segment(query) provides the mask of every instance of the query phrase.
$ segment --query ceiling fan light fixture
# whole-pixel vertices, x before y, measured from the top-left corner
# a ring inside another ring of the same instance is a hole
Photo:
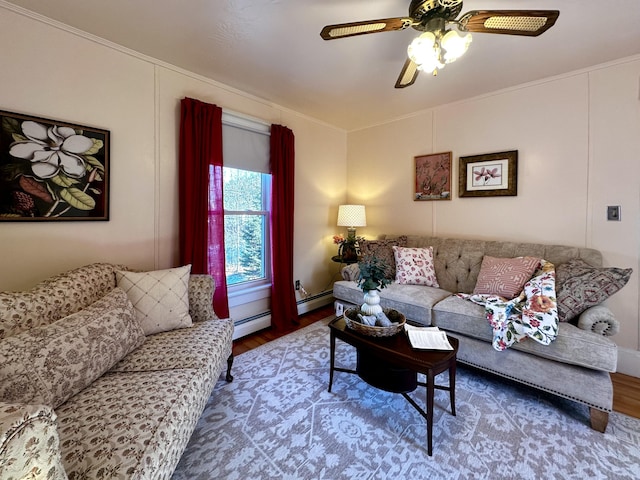
[[[456,30],[449,30],[442,38],[440,43],[441,47],[444,52],[444,59],[445,63],[452,63],[462,56],[467,50],[472,40],[471,34],[467,34],[462,37]]]
[[[440,42],[434,33],[430,32],[425,32],[413,40],[407,48],[408,57],[417,65],[419,70],[424,71],[430,71],[437,72],[437,69],[444,67],[444,63],[441,61],[440,54],[441,53]]]

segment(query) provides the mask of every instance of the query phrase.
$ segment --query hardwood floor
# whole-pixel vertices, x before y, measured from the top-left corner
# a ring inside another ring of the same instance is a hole
[[[613,410],[636,418],[640,418],[640,378],[617,373],[611,375],[614,389]],[[238,355],[275,339],[282,335],[270,329],[266,329],[255,333],[234,341],[233,350],[234,355]],[[300,316],[300,325],[295,329],[305,327],[332,314],[334,306],[330,305]]]

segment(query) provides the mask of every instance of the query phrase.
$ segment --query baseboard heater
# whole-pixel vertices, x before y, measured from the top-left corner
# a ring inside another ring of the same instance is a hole
[[[233,338],[236,339],[262,329],[269,327],[271,323],[271,311],[266,311],[238,320],[234,321],[234,333]],[[329,304],[333,303],[333,291],[331,290],[307,297],[296,302],[298,314],[303,314]]]

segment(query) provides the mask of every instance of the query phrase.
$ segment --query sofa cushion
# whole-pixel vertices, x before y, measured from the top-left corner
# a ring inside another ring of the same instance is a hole
[[[70,479],[170,479],[203,410],[215,382],[206,382],[204,370],[186,368],[152,372],[108,373],[99,378],[87,388],[56,409],[63,464]]]
[[[387,265],[386,273],[388,279],[396,279],[396,265],[394,253],[392,247],[396,246],[405,247],[407,242],[407,236],[400,236],[394,239],[372,240],[363,240],[359,242],[359,245],[362,256],[372,256],[378,258]]]
[[[617,367],[617,346],[610,338],[594,334],[567,323],[559,325],[558,336],[550,345],[544,345],[532,340],[525,340],[515,344],[509,348],[531,353],[537,356],[561,362],[608,372],[615,372]],[[488,342],[492,342],[493,332],[487,320],[484,306],[479,305],[455,296],[451,296],[437,303],[434,307],[432,317],[432,323],[442,329]]]
[[[126,355],[144,342],[144,334],[136,319],[134,310],[124,291],[116,288],[87,308],[51,324],[38,327],[0,341],[0,400],[8,402],[45,404],[55,408],[93,382]]]
[[[396,266],[396,281],[400,284],[429,286],[438,288],[439,286],[436,276],[433,259],[433,247],[421,248],[410,248],[394,246],[392,248],[394,253]]]
[[[191,328],[174,330],[147,336],[144,344],[125,357],[112,368],[109,372],[127,372],[156,371],[180,368],[203,368],[208,365],[217,365],[224,362],[231,354],[233,330],[233,321],[229,319],[214,319],[206,321],[196,322]]]
[[[589,307],[598,305],[622,288],[628,281],[632,272],[631,268],[624,269],[620,268],[600,268],[594,267],[579,259],[573,259],[557,267],[556,273],[557,283],[556,293],[558,306],[559,320],[565,322],[570,320],[582,313]]]
[[[441,300],[451,295],[451,292],[437,288],[418,285],[403,285],[392,283],[379,292],[380,304],[383,308],[395,309],[405,315],[408,320],[427,326],[431,324],[431,317],[432,307]],[[342,301],[355,305],[361,305],[363,301],[363,293],[355,281],[339,281],[334,283],[334,296]]]
[[[540,259],[534,257],[498,258],[486,255],[483,259],[481,267],[473,294],[497,295],[508,300],[512,299],[521,293],[526,282],[529,281],[540,263]]]
[[[138,320],[146,335],[192,326],[192,320],[189,314],[189,304],[188,289],[191,264],[181,267],[155,271],[143,272],[116,271],[116,284],[125,291],[135,308]]]

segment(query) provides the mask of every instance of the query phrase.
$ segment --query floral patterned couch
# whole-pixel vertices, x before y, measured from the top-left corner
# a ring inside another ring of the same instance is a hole
[[[392,278],[396,278],[393,247],[432,249],[432,268],[426,274],[437,286],[395,282],[380,291],[380,305],[400,311],[413,323],[439,326],[459,339],[458,361],[472,366],[583,404],[590,408],[591,426],[597,430],[605,432],[613,401],[613,392],[610,374],[617,368],[617,346],[611,338],[619,329],[619,323],[607,306],[598,304],[625,284],[631,273],[631,269],[602,268],[602,253],[593,249],[554,245],[430,237],[415,235],[382,236],[378,239],[361,243],[361,253],[380,257],[393,266]],[[566,313],[557,326],[557,336],[550,344],[544,345],[528,338],[501,352],[491,347],[496,335],[488,321],[488,309],[461,297],[474,292],[485,255],[497,260],[534,257],[550,262],[555,266],[558,313],[562,313],[561,302]],[[346,306],[362,304],[363,292],[358,286],[359,270],[357,263],[342,268],[343,279],[334,283],[333,296]]]
[[[134,305],[116,280],[116,271],[128,270],[122,266],[107,264],[91,264],[47,279],[28,292],[0,292],[0,478],[4,480],[19,479],[170,479],[215,384],[226,366],[226,380],[231,381],[233,323],[231,319],[218,319],[212,309],[213,279],[207,275],[186,275],[184,289],[188,304],[189,323],[160,333],[146,334],[141,328]]]

